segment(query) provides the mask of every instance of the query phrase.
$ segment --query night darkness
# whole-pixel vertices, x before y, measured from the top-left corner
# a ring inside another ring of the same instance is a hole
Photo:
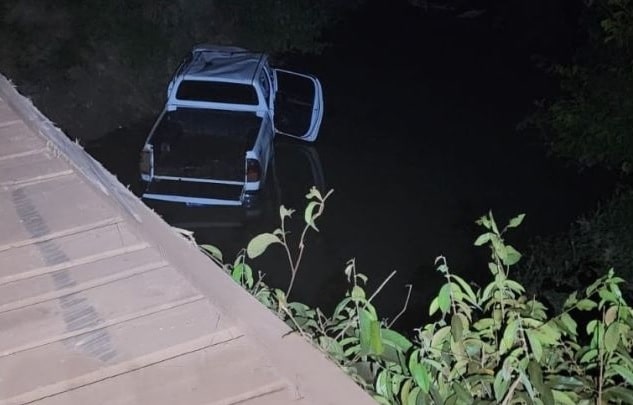
[[[316,75],[323,83],[326,111],[318,141],[312,146],[279,138],[276,165],[279,192],[264,208],[262,214],[232,227],[213,225],[213,220],[234,214],[178,207],[165,214],[170,223],[207,223],[193,230],[199,242],[218,244],[230,258],[256,234],[277,227],[277,202],[301,209],[305,193],[315,180],[315,169],[334,193],[320,223],[320,232],[309,237],[307,256],[298,276],[294,299],[330,309],[347,288],[343,271],[346,261],[355,257],[359,271],[370,276],[369,291],[378,286],[393,269],[398,272],[375,301],[385,318],[396,316],[404,301],[406,283],[414,286],[409,308],[396,326],[406,332],[426,321],[427,307],[442,281],[434,266],[435,257],[445,255],[452,270],[477,284],[487,280],[487,249],[471,246],[479,231],[474,221],[491,209],[501,223],[520,213],[527,213],[525,223],[508,238],[519,251],[527,253],[534,240],[567,235],[578,217],[589,216],[616,191],[626,189],[628,176],[607,164],[580,165],[575,158],[551,153],[548,140],[534,127],[518,130],[518,125],[537,111],[537,101],[556,99],[560,94],[560,79],[547,68],[555,63],[570,64],[589,52],[593,33],[589,28],[592,17],[583,3],[569,0],[457,1],[365,1],[354,7],[335,7],[318,40],[326,46],[317,53],[286,50],[276,42],[277,49],[266,49],[266,27],[252,36],[239,22],[253,20],[243,14],[234,27],[211,14],[212,30],[200,25],[178,26],[185,18],[169,20],[165,32],[142,32],[160,51],[145,54],[142,47],[124,45],[136,28],[99,17],[99,27],[70,1],[54,7],[45,2],[6,3],[2,11],[3,24],[0,67],[48,115],[133,190],[138,184],[138,151],[161,105],[161,96],[172,66],[196,38],[228,42],[271,52],[279,65]],[[271,252],[270,256],[254,263],[273,286],[287,284],[287,271],[278,264],[281,252]],[[51,19],[29,14],[28,5],[49,10]],[[50,43],[34,29],[50,30]],[[317,162],[318,170],[305,163],[308,155]],[[276,31],[297,29],[276,24]],[[107,52],[130,57],[107,58]],[[92,44],[78,35],[87,31]],[[175,35],[181,28],[191,36]]]

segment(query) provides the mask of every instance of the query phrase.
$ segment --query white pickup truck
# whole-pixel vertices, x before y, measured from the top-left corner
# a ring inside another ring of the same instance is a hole
[[[270,67],[267,55],[235,47],[201,45],[194,48],[177,69],[168,87],[166,104],[152,128],[141,152],[140,169],[144,190],[142,195],[143,199],[184,203],[190,205],[248,205],[263,187],[274,153],[274,139],[276,133],[312,142],[316,140],[323,115],[323,100],[322,89],[318,80],[313,76]]]

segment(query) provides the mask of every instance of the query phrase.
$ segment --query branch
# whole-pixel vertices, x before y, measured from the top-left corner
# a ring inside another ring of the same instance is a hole
[[[408,288],[407,296],[404,305],[402,309],[394,318],[388,325],[388,328],[391,328],[392,326],[397,320],[401,315],[403,315],[407,308],[412,290],[412,286],[413,285],[409,284],[405,286]]]
[[[396,273],[396,271],[395,270],[390,273],[390,274],[380,285],[376,290],[370,297],[367,302],[371,302],[374,297],[380,292],[389,281]]]
[[[519,374],[516,379],[511,386],[503,401],[501,405],[508,405],[513,396],[513,394],[517,387],[520,382],[520,374]]]

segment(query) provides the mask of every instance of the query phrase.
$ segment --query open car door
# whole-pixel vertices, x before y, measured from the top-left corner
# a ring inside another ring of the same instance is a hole
[[[321,84],[315,77],[281,69],[274,69],[274,73],[277,89],[275,96],[274,117],[275,131],[280,134],[293,137],[312,142],[317,138],[319,129],[323,116],[323,98]]]

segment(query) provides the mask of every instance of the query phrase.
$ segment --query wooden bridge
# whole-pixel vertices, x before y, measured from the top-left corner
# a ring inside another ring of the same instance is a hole
[[[338,368],[300,336],[290,332],[287,326],[232,281],[225,273],[165,223],[78,146],[71,142],[0,74],[0,404],[129,404],[166,405],[213,404],[367,404],[375,402]]]

